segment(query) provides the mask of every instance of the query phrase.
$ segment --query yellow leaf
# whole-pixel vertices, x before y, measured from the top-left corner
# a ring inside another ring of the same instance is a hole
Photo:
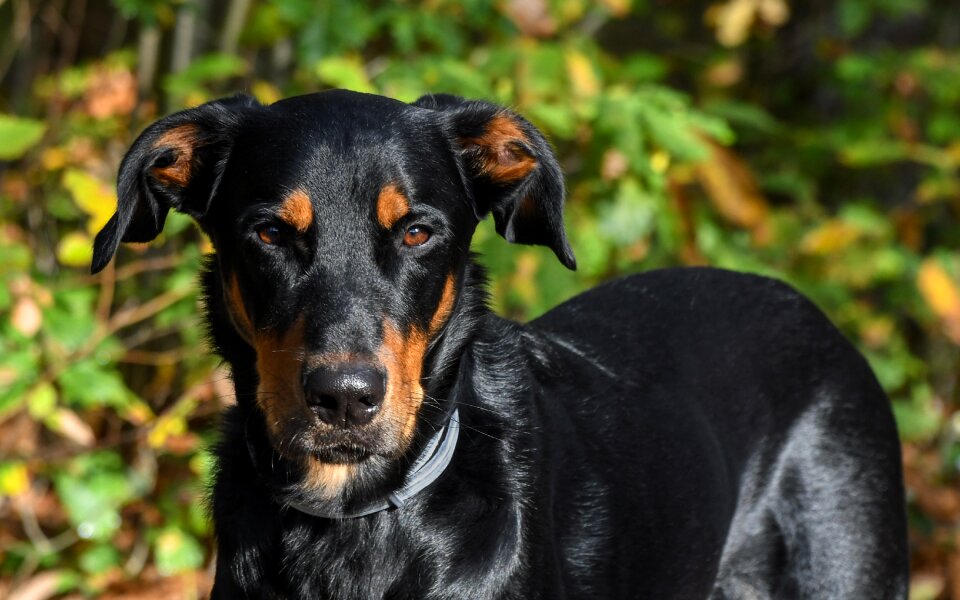
[[[41,163],[44,169],[49,171],[58,170],[62,168],[66,165],[68,156],[67,152],[61,147],[52,147],[44,150],[41,155]]]
[[[934,314],[941,320],[946,334],[954,342],[960,344],[960,293],[955,282],[941,265],[934,258],[928,258],[922,263],[917,276],[917,285],[921,295]]]
[[[164,415],[159,418],[147,436],[148,444],[154,448],[161,448],[170,436],[176,435],[184,433],[187,429],[185,420],[180,417],[172,415]]]
[[[254,97],[260,102],[264,104],[272,104],[278,101],[282,98],[282,94],[277,87],[267,82],[260,80],[256,80],[251,87],[251,91]]]
[[[63,185],[70,193],[74,201],[81,210],[89,216],[87,227],[89,233],[94,234],[104,226],[115,211],[117,203],[117,199],[112,187],[89,174],[78,169],[69,169],[64,172],[63,179]]]
[[[658,173],[664,173],[669,167],[671,160],[670,154],[662,150],[655,150],[650,157],[650,165],[652,170]]]
[[[29,475],[26,466],[22,463],[6,463],[0,464],[0,497],[5,496],[15,496],[21,494],[29,489]]]
[[[860,237],[861,231],[848,223],[834,219],[825,222],[805,235],[800,244],[800,251],[807,254],[823,256],[837,253],[843,250]]]
[[[632,0],[600,0],[600,3],[616,17],[624,17],[630,12]]]
[[[599,92],[600,84],[592,64],[588,58],[582,53],[575,50],[571,50],[566,53],[566,63],[568,74],[570,78],[572,86],[572,90],[575,95],[581,97],[590,97],[594,96]]]
[[[716,38],[720,44],[729,47],[737,46],[743,43],[746,39],[757,15],[758,8],[758,0],[730,0],[715,11]]]
[[[83,267],[89,265],[92,259],[92,241],[90,236],[83,232],[72,232],[63,236],[57,247],[57,257],[62,265],[74,267]]]
[[[29,414],[35,419],[42,419],[47,417],[55,410],[57,402],[57,390],[50,382],[42,381],[26,393],[26,403]]]

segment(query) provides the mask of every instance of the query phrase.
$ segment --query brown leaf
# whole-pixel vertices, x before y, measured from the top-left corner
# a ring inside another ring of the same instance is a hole
[[[101,68],[94,72],[84,100],[85,110],[95,118],[102,119],[117,115],[126,115],[131,114],[136,104],[137,96],[137,86],[135,77],[129,70]]]
[[[12,310],[11,315],[11,323],[14,328],[24,336],[29,338],[35,336],[41,327],[43,318],[42,313],[37,303],[33,298],[27,297],[22,297],[17,301]]]
[[[696,175],[714,206],[723,217],[738,226],[753,230],[759,234],[767,226],[768,206],[767,201],[761,193],[754,177],[748,166],[731,151],[710,140],[705,140],[711,149],[711,155],[709,159],[698,164],[696,168]]]
[[[502,9],[524,35],[535,37],[549,37],[557,31],[557,25],[549,11],[549,6],[546,0],[506,0]]]

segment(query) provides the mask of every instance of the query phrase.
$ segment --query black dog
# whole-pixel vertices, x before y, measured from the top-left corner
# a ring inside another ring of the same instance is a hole
[[[411,105],[372,95],[333,91],[261,106],[245,96],[217,101],[164,118],[142,133],[120,165],[118,211],[96,239],[93,271],[103,268],[122,241],[143,242],[158,236],[170,207],[194,217],[216,247],[203,277],[207,315],[216,350],[232,367],[239,403],[225,415],[212,508],[219,544],[214,597],[371,599],[764,598],[876,599],[905,597],[907,581],[906,525],[898,439],[888,402],[862,357],[810,302],[776,280],[709,269],[660,270],[602,285],[524,326],[498,318],[485,308],[484,277],[468,250],[473,230],[488,212],[507,241],[549,246],[565,266],[576,266],[562,225],[563,179],[549,145],[531,124],[503,107],[447,96],[426,96]]]

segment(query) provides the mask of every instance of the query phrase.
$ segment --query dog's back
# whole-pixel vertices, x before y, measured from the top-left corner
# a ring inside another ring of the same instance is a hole
[[[530,324],[530,329],[548,340],[548,366],[540,380],[540,405],[555,442],[547,453],[557,486],[553,511],[573,589],[587,582],[596,597],[694,598],[713,593],[715,598],[885,598],[906,596],[905,516],[898,440],[888,401],[862,358],[813,305],[784,284],[769,279],[712,269],[674,269],[652,272],[607,284],[574,298]]]

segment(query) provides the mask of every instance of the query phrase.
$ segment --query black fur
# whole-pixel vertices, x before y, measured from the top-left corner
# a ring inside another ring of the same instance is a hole
[[[413,104],[335,90],[262,107],[243,97],[212,103],[156,122],[136,142],[121,165],[118,213],[97,239],[94,270],[104,267],[121,241],[143,241],[157,234],[170,207],[193,215],[216,246],[203,277],[206,313],[216,350],[232,367],[239,402],[224,415],[212,509],[219,543],[214,598],[516,598],[778,598],[869,599],[907,596],[906,526],[898,438],[888,402],[862,357],[809,301],[775,280],[711,269],[662,270],[607,283],[524,325],[497,318],[485,308],[484,276],[468,250],[477,221],[489,212],[508,241],[545,244],[571,269],[575,263],[562,227],[563,180],[550,146],[529,122],[495,105],[443,95],[425,97]],[[430,331],[419,380],[425,393],[409,444],[399,443],[391,423],[332,433],[296,412],[288,437],[270,437],[265,411],[276,403],[298,410],[299,381],[289,381],[289,394],[264,393],[258,368],[266,339],[299,330],[300,343],[279,349],[301,377],[314,357],[351,353],[373,355],[386,343],[388,322],[405,331]],[[437,481],[402,508],[344,521],[312,517],[286,505],[292,500],[322,509],[347,509],[384,496],[398,485],[428,436],[448,420],[458,406],[462,431],[452,464]],[[166,186],[151,174],[179,159],[155,143],[164,132],[188,122],[197,125],[196,165],[186,186]],[[349,478],[333,495],[308,486],[303,466],[308,460],[356,465]],[[276,222],[277,206],[295,188],[309,194],[313,219],[302,233]],[[388,184],[396,184],[409,200],[410,213],[387,228],[376,219],[377,194]],[[494,118],[507,118],[521,134],[490,148],[476,146]],[[499,178],[490,160],[536,165],[521,177]],[[412,225],[425,226],[433,235],[424,246],[408,247],[400,241]],[[278,224],[283,243],[265,245],[257,237],[265,224]],[[456,283],[450,317],[439,318],[448,276]],[[251,328],[227,301],[234,278]]]

